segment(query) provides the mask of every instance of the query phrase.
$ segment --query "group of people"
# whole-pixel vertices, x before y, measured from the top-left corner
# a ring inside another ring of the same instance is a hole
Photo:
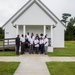
[[[19,53],[19,49],[21,44],[21,54],[25,54],[26,51],[30,53],[28,54],[35,54],[33,53],[39,54],[37,53],[44,54],[42,53],[47,54],[48,52],[48,40],[47,35],[43,36],[43,34],[40,34],[40,37],[37,33],[35,37],[33,33],[31,33],[31,36],[28,31],[27,35],[23,36],[25,35],[22,34],[21,38],[18,34],[15,41],[16,43],[16,52],[17,56]]]

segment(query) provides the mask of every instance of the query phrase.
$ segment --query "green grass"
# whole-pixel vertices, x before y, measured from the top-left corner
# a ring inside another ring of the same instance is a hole
[[[17,56],[15,52],[16,51],[3,51],[5,52],[1,51],[0,52],[0,56]]]
[[[75,75],[75,62],[48,62],[46,63],[50,73],[52,74],[50,75]]]
[[[0,75],[13,75],[13,74],[19,65],[21,63],[17,62],[0,62]]]
[[[75,56],[75,41],[66,41],[65,44],[65,48],[63,49],[54,49],[54,52],[52,53],[48,53],[49,56]]]
[[[3,41],[0,41],[0,46],[4,45],[3,44]]]

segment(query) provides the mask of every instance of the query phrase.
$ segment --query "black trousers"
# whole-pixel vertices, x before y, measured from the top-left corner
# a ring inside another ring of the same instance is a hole
[[[44,52],[44,44],[40,44],[40,53],[43,54]]]
[[[38,54],[39,52],[39,47],[35,47],[35,53]]]
[[[24,53],[25,44],[23,43],[21,43],[21,54],[25,54]]]
[[[34,53],[33,45],[30,45],[29,54]]]
[[[16,45],[16,52],[17,56],[19,53],[19,49],[20,45]]]

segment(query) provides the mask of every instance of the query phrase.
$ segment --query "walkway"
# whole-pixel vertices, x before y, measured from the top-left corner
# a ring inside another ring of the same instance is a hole
[[[30,54],[32,55],[26,54],[24,55],[17,56],[9,57],[10,56],[6,57],[1,57],[0,55],[0,61],[4,61],[9,62],[13,61],[14,62],[21,62],[18,68],[15,72],[14,75],[50,75],[46,65],[46,62],[53,61],[60,61],[64,62],[65,60],[65,62],[70,61],[71,62],[75,62],[75,57],[49,57],[46,55],[45,55],[37,54],[39,55],[33,54],[34,55]]]

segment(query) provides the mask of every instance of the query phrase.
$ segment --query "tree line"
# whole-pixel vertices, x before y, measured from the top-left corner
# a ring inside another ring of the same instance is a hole
[[[0,27],[0,39],[3,39],[4,37],[4,29],[3,31],[2,27]]]
[[[75,40],[75,17],[73,17],[72,19],[71,14],[65,13],[63,14],[62,15],[62,20],[61,21],[66,25],[65,36],[65,40],[68,41]],[[68,20],[69,17],[71,17],[69,21]]]

